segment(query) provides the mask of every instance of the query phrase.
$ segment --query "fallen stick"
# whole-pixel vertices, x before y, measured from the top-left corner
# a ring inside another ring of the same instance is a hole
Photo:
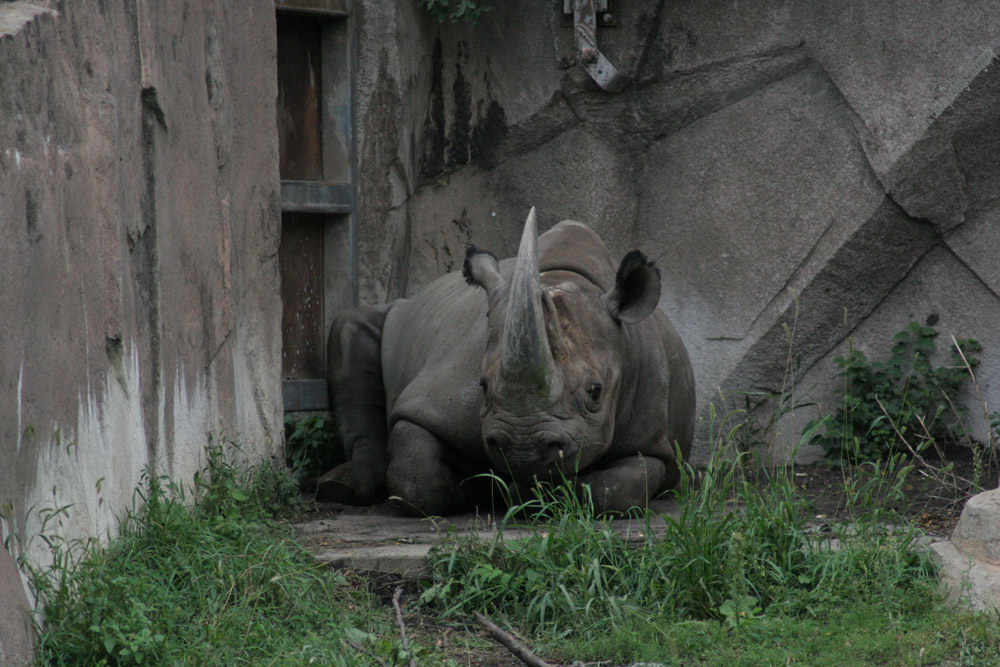
[[[403,620],[399,599],[402,592],[402,587],[397,587],[394,594],[392,601],[395,610],[397,622],[401,635],[402,649],[409,654],[409,641],[406,631],[405,624]],[[411,655],[409,659],[409,667],[417,667],[416,659]]]
[[[493,638],[504,646],[518,659],[530,667],[551,667],[550,665],[521,644],[510,634],[502,629],[478,611],[473,611],[473,615],[480,624]]]

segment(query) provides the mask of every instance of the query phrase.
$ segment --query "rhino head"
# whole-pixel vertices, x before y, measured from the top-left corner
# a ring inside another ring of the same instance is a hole
[[[559,472],[570,478],[602,457],[611,447],[619,405],[634,398],[629,392],[635,370],[627,364],[627,326],[643,320],[655,310],[660,294],[659,272],[636,250],[625,257],[618,270],[615,286],[608,292],[576,272],[555,269],[540,276],[536,244],[537,232],[534,207],[527,218],[513,271],[507,279],[494,255],[469,247],[463,271],[467,280],[485,289],[488,300],[488,336],[481,377],[483,404],[481,411],[482,434],[486,453],[497,468],[522,481]]]

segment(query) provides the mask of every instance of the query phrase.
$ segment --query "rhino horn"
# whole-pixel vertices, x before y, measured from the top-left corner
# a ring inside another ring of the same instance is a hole
[[[508,306],[503,332],[503,343],[501,361],[501,375],[505,385],[514,391],[548,395],[555,385],[554,378],[557,371],[547,337],[540,285],[536,243],[537,237],[536,213],[533,206],[526,221],[511,282]]]

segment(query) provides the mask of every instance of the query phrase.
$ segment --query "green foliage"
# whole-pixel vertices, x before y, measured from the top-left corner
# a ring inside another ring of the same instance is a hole
[[[152,473],[147,474],[137,508],[129,512],[121,523],[118,537],[103,548],[93,540],[66,542],[47,536],[54,560],[48,568],[29,568],[31,586],[43,607],[38,624],[38,663],[49,665],[127,665],[150,664],[185,665],[238,664],[296,665],[311,664],[349,665],[364,661],[350,641],[372,655],[395,656],[398,642],[378,638],[366,595],[353,590],[343,576],[317,563],[273,517],[290,505],[285,493],[295,487],[271,464],[248,469],[232,465],[222,444],[213,441],[207,449],[207,464],[187,491]]]
[[[761,609],[758,605],[758,599],[752,596],[743,596],[739,598],[732,598],[726,601],[719,607],[719,611],[725,619],[727,624],[732,628],[739,628],[752,621],[760,618]]]
[[[950,364],[936,367],[931,364],[936,350],[934,339],[939,333],[931,327],[911,322],[908,328],[896,334],[887,361],[870,362],[864,353],[852,347],[846,357],[837,357],[834,361],[843,380],[843,389],[839,406],[835,412],[810,423],[807,428],[815,431],[812,441],[822,447],[830,458],[854,461],[875,461],[907,449],[906,442],[918,451],[953,436],[956,406],[954,399],[979,362],[973,355],[981,351],[981,345],[975,339],[962,339],[950,350]]]
[[[540,651],[563,662],[602,660],[625,664],[645,661],[669,664],[924,664],[970,654],[966,664],[990,664],[998,658],[999,628],[945,606],[938,596],[935,567],[921,544],[922,534],[896,514],[914,466],[901,455],[857,466],[857,475],[844,468],[844,497],[850,521],[817,525],[796,487],[794,470],[764,466],[754,452],[742,449],[747,436],[729,417],[717,419],[711,411],[712,424],[725,425],[714,458],[699,470],[685,464],[675,496],[677,509],[662,517],[646,512],[633,519],[631,534],[621,534],[594,513],[589,494],[568,486],[536,486],[533,499],[512,508],[499,522],[500,535],[490,540],[455,538],[430,553],[433,575],[420,600],[446,619],[464,620],[472,610],[481,610],[545,644]],[[969,627],[969,636],[941,629]]]
[[[813,609],[813,613],[791,615],[767,612],[733,626],[727,623],[699,621],[618,625],[597,633],[579,633],[560,641],[545,654],[548,660],[582,664],[605,661],[615,664],[650,664],[715,666],[800,665],[839,667],[843,665],[997,665],[1000,658],[996,615],[973,614],[941,606],[930,585],[909,588],[904,595],[892,594],[888,601],[860,596]]]
[[[909,469],[877,469],[878,482],[858,485],[849,502],[876,511],[860,514],[850,528],[834,527],[820,533],[806,528],[807,507],[796,491],[790,472],[768,470],[749,453],[729,449],[698,471],[685,464],[676,494],[677,511],[663,516],[641,515],[638,532],[624,536],[595,516],[588,492],[577,493],[569,486],[537,487],[534,499],[514,507],[500,523],[503,530],[518,513],[530,512],[528,536],[515,539],[501,535],[488,542],[469,538],[453,541],[431,552],[433,579],[420,600],[437,608],[444,617],[463,617],[473,609],[504,616],[525,631],[559,636],[578,628],[585,632],[641,623],[679,623],[714,619],[736,628],[770,614],[806,614],[817,605],[841,604],[862,593],[875,596],[910,590],[934,577],[929,560],[914,550],[917,532],[888,530],[879,522],[889,515],[886,502],[906,479]]]
[[[460,21],[475,25],[482,12],[487,10],[482,6],[482,1],[470,0],[418,0],[419,5],[434,16],[441,22],[448,20],[453,23]]]
[[[343,447],[337,434],[333,420],[323,413],[314,413],[306,416],[289,414],[285,416],[286,461],[299,487],[306,487],[318,476],[323,474],[345,460]]]
[[[991,664],[998,659],[999,627],[945,605],[940,598],[935,567],[922,544],[923,535],[899,514],[915,465],[900,453],[842,470],[846,521],[818,524],[796,486],[794,469],[764,465],[757,454],[763,436],[740,423],[740,410],[718,417],[710,405],[710,431],[720,430],[714,458],[698,470],[685,464],[674,496],[677,508],[665,516],[641,513],[626,536],[595,515],[588,494],[567,486],[536,487],[534,499],[513,508],[499,523],[502,534],[491,540],[455,539],[431,552],[433,575],[420,600],[447,619],[464,619],[473,608],[491,614],[545,645],[541,650],[562,662],[610,660],[615,663],[657,662],[667,664],[930,664],[961,658],[961,664]],[[803,434],[802,443],[810,440],[816,428]],[[970,628],[968,634],[941,628]],[[514,526],[527,534],[511,534]]]

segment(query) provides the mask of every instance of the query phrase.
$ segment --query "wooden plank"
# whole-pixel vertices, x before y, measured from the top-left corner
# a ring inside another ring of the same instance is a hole
[[[311,379],[307,380],[297,380],[282,382],[283,405],[285,412],[329,410],[329,398],[327,381],[323,379]]]
[[[278,83],[277,114],[279,137],[279,172],[283,179],[323,180],[321,84],[322,78],[322,24],[310,17],[280,12],[277,16],[277,61]]]
[[[311,181],[287,180],[281,180],[281,201],[282,211],[290,212],[334,214],[344,214],[351,213],[353,209],[353,189],[350,184],[342,183],[323,183]]]
[[[333,18],[342,18],[349,15],[350,7],[350,0],[275,0],[275,9],[285,12],[293,12],[311,14]]]
[[[281,276],[282,314],[282,372],[285,379],[320,378],[325,376],[323,266],[323,217],[296,213],[283,213],[281,241],[279,248],[279,268]]]

